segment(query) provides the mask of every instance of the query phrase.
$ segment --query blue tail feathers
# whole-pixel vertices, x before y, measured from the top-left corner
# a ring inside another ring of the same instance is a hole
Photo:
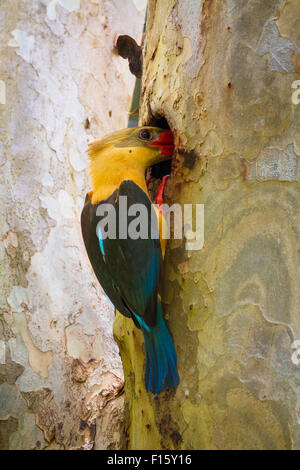
[[[146,355],[145,383],[147,391],[150,391],[155,394],[158,394],[165,389],[170,388],[176,389],[179,383],[179,378],[177,370],[177,358],[175,348],[170,334],[164,320],[162,310],[161,304],[159,301],[157,316],[157,323],[155,327],[146,327],[140,317],[135,316],[141,327],[144,336]]]

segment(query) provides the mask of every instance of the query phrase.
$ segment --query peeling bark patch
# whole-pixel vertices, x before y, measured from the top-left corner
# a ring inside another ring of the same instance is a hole
[[[88,421],[81,420],[79,428],[79,432],[83,435],[85,440],[85,444],[80,448],[83,450],[89,450],[93,448],[96,432],[96,424],[92,422]]]
[[[138,11],[144,11],[146,8],[147,4],[147,0],[133,0],[133,2],[136,7]]]
[[[290,39],[293,44],[300,49],[299,20],[299,4],[298,0],[287,0],[284,6],[280,13],[278,20],[276,22],[281,35]]]
[[[42,377],[47,378],[49,375],[48,369],[53,360],[53,353],[49,351],[44,352],[38,349],[33,342],[31,334],[29,330],[25,313],[16,312],[13,314],[14,320],[14,324],[13,328],[16,334],[20,334],[28,352],[28,360],[30,365],[34,371]]]
[[[34,36],[29,35],[25,32],[18,29],[15,30],[11,32],[13,38],[8,42],[8,46],[13,47],[17,47],[19,48],[16,52],[19,56],[23,58],[26,62],[31,62],[31,54],[34,47]]]
[[[50,20],[53,21],[56,19],[56,6],[59,5],[66,9],[68,12],[72,12],[80,9],[80,0],[51,0],[47,6],[47,15]]]
[[[9,254],[10,252],[11,256],[14,256],[15,252],[15,250],[18,246],[18,238],[17,233],[13,232],[14,231],[10,231],[6,233],[3,240],[4,245],[8,252]]]
[[[92,359],[94,359],[94,353],[93,349],[94,343],[94,337],[84,334],[84,327],[80,324],[69,325],[65,330],[66,334],[67,351],[70,356],[84,363],[88,363]],[[78,367],[79,362],[77,361],[76,363]],[[74,376],[77,376],[76,372]],[[76,370],[76,364],[75,369]]]
[[[127,447],[124,442],[126,433],[122,432],[123,422],[124,418],[123,414],[124,410],[124,396],[121,396],[109,402],[100,417],[97,419],[96,428],[95,444],[94,449],[97,450],[105,450],[103,449],[111,450],[126,449]]]
[[[98,388],[99,395],[98,396],[98,400],[99,408],[103,411],[97,420],[97,427],[96,425],[97,433],[95,439],[95,450],[108,449],[121,449],[120,439],[122,438],[121,427],[123,425],[124,409],[124,395],[119,395],[123,385],[123,381],[121,380],[113,374],[109,373],[104,373],[101,384]]]
[[[273,180],[286,181],[291,181],[289,182],[297,181],[300,185],[300,160],[297,156],[294,151],[293,145],[291,144],[284,150],[274,147],[268,147],[263,150],[255,163],[247,164],[248,170],[248,174],[247,179],[252,182],[256,180],[261,181]]]
[[[8,304],[9,304],[13,311],[18,312],[22,312],[25,304],[25,307],[28,303],[27,290],[21,286],[14,286],[9,297],[7,299]]]
[[[36,422],[40,429],[43,431],[45,440],[50,443],[54,439],[55,433],[55,415],[51,406],[52,401],[54,396],[53,392],[49,388],[45,388],[37,391],[26,392],[22,392],[22,396],[23,396],[27,403],[28,409],[34,413],[36,417]]]
[[[83,363],[77,359],[75,359],[72,363],[72,379],[79,383],[84,383],[87,379],[89,374],[87,369]]]
[[[53,180],[52,176],[48,173],[45,173],[42,180],[42,184],[46,187],[52,188],[54,183]]]
[[[210,157],[216,157],[222,155],[222,154],[224,150],[224,146],[218,134],[213,130],[211,130],[207,135],[202,145],[201,146],[201,154]]]
[[[292,60],[292,54],[296,49],[294,45],[287,39],[280,36],[275,20],[277,18],[272,18],[267,21],[264,27],[263,35],[258,46],[257,51],[259,55],[269,54],[269,66],[271,71],[286,72],[295,72],[294,64]]]
[[[204,62],[202,50],[203,50],[203,42],[201,34],[201,14],[203,6],[203,0],[183,0],[175,4],[170,17],[171,23],[180,25],[182,37],[189,39],[192,52],[192,57],[183,65],[183,69],[189,76],[193,78],[197,77],[198,73]]]
[[[15,384],[16,380],[21,376],[25,368],[21,365],[13,361],[12,362],[10,349],[7,345],[6,350],[6,352],[4,348],[4,355],[3,359],[4,361],[0,366],[0,384],[6,382],[11,385]]]
[[[34,414],[30,413],[25,413],[19,418],[18,425],[18,430],[10,436],[10,449],[23,450],[39,449],[44,446],[45,442],[43,436],[42,431],[36,426]]]
[[[18,420],[12,417],[10,417],[6,420],[1,420],[0,423],[0,450],[9,450],[9,441],[11,434],[15,432],[17,430],[18,426]]]
[[[19,418],[20,415],[26,411],[26,403],[22,397],[18,389],[15,385],[11,385],[7,383],[3,383],[5,384],[0,385],[0,420],[7,420],[10,416],[12,417]]]
[[[287,103],[287,96],[291,96],[287,81],[281,81],[279,75],[269,71],[267,57],[261,57],[252,49],[246,46],[241,42],[237,42],[228,46],[228,57],[225,68],[217,68],[215,72],[215,79],[220,83],[224,81],[224,74],[229,78],[233,87],[229,90],[227,86],[222,90],[215,90],[218,97],[224,101],[224,112],[221,117],[217,106],[213,114],[214,123],[218,122],[217,133],[222,142],[227,154],[231,152],[243,152],[247,158],[252,160],[256,159],[260,151],[269,141],[272,136],[283,133],[291,119],[291,110]],[[253,135],[249,136],[249,128],[253,129]],[[213,97],[213,101],[216,106],[218,101]]]

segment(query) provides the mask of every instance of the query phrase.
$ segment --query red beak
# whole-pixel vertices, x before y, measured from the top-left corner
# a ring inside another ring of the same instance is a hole
[[[170,130],[166,130],[159,135],[158,139],[157,139],[149,144],[149,146],[157,147],[161,149],[161,154],[167,156],[171,156],[174,152],[174,141],[172,132]]]

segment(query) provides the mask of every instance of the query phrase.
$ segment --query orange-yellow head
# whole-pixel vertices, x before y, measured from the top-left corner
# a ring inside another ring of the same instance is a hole
[[[90,143],[88,151],[90,162],[89,166],[93,189],[92,194],[92,204],[108,198],[118,186],[126,179],[130,179],[136,182],[142,189],[146,190],[145,179],[145,174],[146,168],[163,161],[170,159],[174,151],[174,146],[173,135],[170,130],[163,129],[155,127],[146,126],[142,127],[127,128]]]

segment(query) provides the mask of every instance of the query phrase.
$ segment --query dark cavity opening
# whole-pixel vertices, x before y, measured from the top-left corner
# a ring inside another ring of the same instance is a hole
[[[153,199],[155,199],[157,192],[162,181],[162,178],[167,175],[171,175],[172,169],[172,160],[166,160],[166,161],[156,164],[148,168],[146,172],[146,178],[149,192]],[[147,125],[157,127],[168,130],[171,130],[167,120],[162,116],[152,116],[147,124]]]

